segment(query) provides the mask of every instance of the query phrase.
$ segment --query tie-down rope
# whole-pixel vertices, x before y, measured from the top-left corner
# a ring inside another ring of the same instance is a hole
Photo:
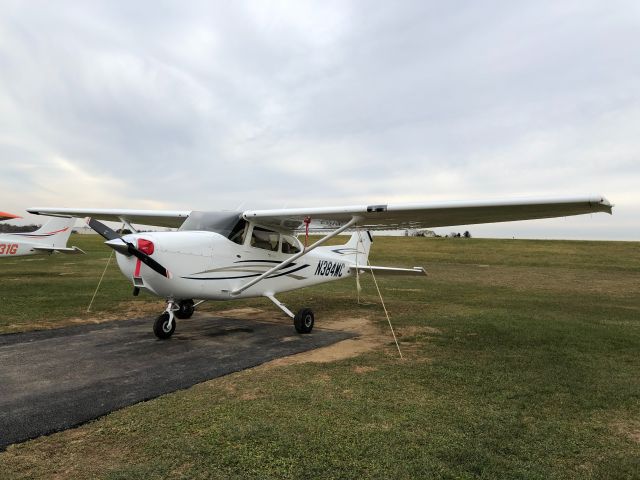
[[[390,328],[394,339],[395,344],[397,348],[400,358],[403,359],[403,356],[393,327],[387,310],[379,287],[372,268],[370,267],[370,272],[374,281],[375,286],[380,299]],[[361,231],[357,230],[358,234],[358,238],[360,242],[362,242]],[[357,259],[358,245],[356,245],[356,266],[357,264]],[[358,284],[358,291],[359,289],[359,278],[357,272],[356,277]],[[371,267],[371,264],[367,255],[367,264]],[[358,270],[356,267],[356,273]],[[359,294],[358,297],[359,300]]]
[[[91,300],[87,308],[86,312],[90,312],[91,307],[97,294],[104,277],[110,262],[113,256],[115,250],[111,250],[111,252],[101,276],[95,291]]]
[[[110,262],[114,254],[115,250],[112,249],[109,257],[107,261],[97,286],[92,298],[87,308],[86,312],[90,312],[91,307],[98,292]],[[123,222],[121,227],[120,230],[122,232],[124,231],[125,223]]]

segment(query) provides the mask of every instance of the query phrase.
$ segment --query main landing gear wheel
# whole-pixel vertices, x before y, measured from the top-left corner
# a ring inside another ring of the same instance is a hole
[[[174,313],[177,318],[182,319],[186,319],[191,318],[195,310],[194,301],[190,299],[186,300],[178,301],[178,309]]]
[[[294,320],[294,326],[297,332],[303,334],[307,334],[311,332],[313,328],[314,322],[314,315],[311,309],[307,308],[303,308],[295,315]]]
[[[175,330],[176,326],[176,322],[175,318],[171,319],[171,312],[165,312],[156,318],[154,324],[153,329],[156,336],[160,339],[167,339],[171,337]]]

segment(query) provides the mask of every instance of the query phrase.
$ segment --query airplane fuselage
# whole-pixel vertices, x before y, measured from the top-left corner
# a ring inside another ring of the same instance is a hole
[[[117,261],[121,272],[137,286],[144,288],[161,297],[176,299],[196,298],[205,300],[225,300],[270,295],[349,277],[355,264],[338,246],[317,248],[253,286],[236,295],[231,295],[233,291],[292,256],[278,251],[271,251],[245,244],[238,244],[217,233],[205,231],[186,231],[182,232],[147,232],[143,234],[126,235],[123,239],[136,244],[140,238],[153,243],[153,252],[150,256],[169,270],[172,278],[167,278],[157,273],[132,256],[117,253]]]
[[[35,249],[40,246],[41,248],[42,244],[26,241],[20,237],[9,234],[4,235],[0,235],[0,257],[14,257],[32,255],[43,254],[43,252]]]

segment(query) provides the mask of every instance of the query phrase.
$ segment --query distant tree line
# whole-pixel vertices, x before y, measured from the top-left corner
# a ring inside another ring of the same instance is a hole
[[[22,226],[12,225],[10,224],[0,223],[0,233],[13,233],[32,232],[40,228],[42,226],[33,224]]]
[[[451,232],[451,233],[447,235],[447,237],[452,238],[471,238],[472,236],[470,232],[469,231],[465,231],[465,232],[461,234],[460,232]]]

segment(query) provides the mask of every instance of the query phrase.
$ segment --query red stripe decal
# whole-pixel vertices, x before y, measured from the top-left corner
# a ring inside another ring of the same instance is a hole
[[[23,236],[32,238],[45,237],[54,235],[69,230],[69,227],[66,227],[66,228],[59,230],[51,232],[39,234],[33,233],[13,233],[13,235]]]

